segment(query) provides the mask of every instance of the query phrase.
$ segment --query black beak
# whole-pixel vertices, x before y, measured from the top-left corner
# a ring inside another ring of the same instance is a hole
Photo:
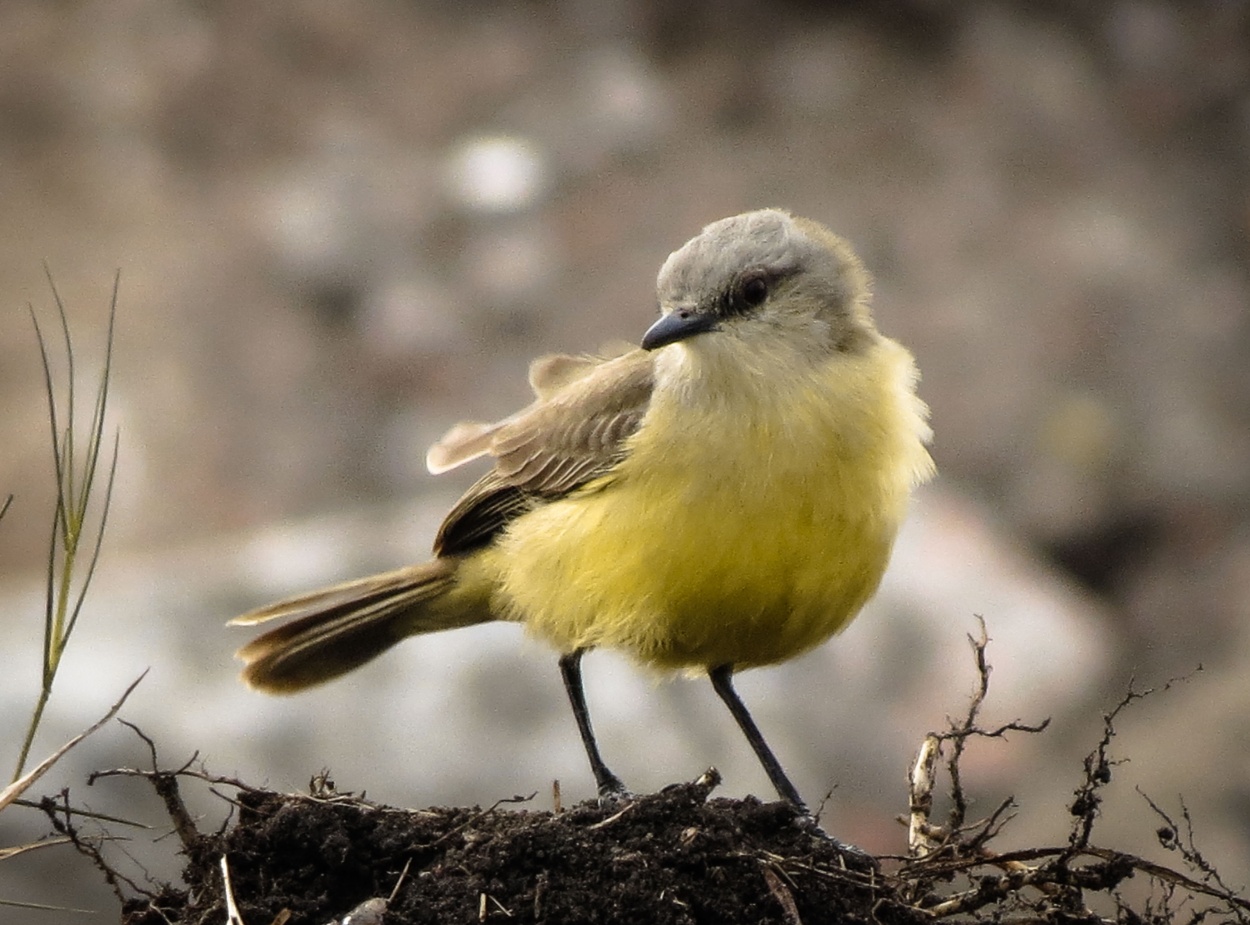
[[[691,309],[681,308],[663,316],[645,332],[640,345],[644,350],[653,350],[685,339],[698,334],[718,329],[718,319],[714,314],[707,312],[698,312]]]

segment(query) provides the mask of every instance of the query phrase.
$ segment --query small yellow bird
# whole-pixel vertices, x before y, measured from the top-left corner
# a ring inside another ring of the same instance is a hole
[[[933,476],[926,408],[915,394],[916,370],[910,353],[877,331],[869,311],[868,275],[846,242],[814,222],[771,208],[716,221],[666,259],[657,279],[660,318],[645,332],[639,348],[611,357],[546,356],[530,366],[534,403],[498,424],[461,423],[430,450],[426,463],[435,474],[487,455],[494,465],[451,509],[434,540],[434,560],[292,598],[239,617],[236,625],[293,617],[239,650],[247,683],[274,694],[296,691],[356,668],[408,636],[498,620],[518,622],[560,651],[560,668],[601,797],[627,792],[599,755],[582,688],[580,658],[588,648],[613,647],[654,668],[706,671],[782,797],[804,812],[805,805],[731,685],[734,670],[777,663],[807,651],[846,626],[878,587],[913,487]]]

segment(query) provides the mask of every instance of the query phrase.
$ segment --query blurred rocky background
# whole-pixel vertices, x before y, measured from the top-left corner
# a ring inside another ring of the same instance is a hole
[[[526,401],[525,364],[535,354],[637,339],[654,315],[653,275],[664,257],[711,219],[772,204],[820,219],[852,239],[875,275],[878,323],[918,355],[942,479],[922,494],[880,599],[842,638],[792,665],[743,676],[740,689],[812,802],[831,789],[826,826],[873,851],[902,851],[906,768],[923,735],[963,709],[975,680],[964,637],[985,616],[995,671],[986,722],[1055,717],[1046,735],[975,745],[964,770],[983,811],[1013,792],[1022,806],[1002,845],[1062,841],[1081,761],[1131,677],[1141,689],[1205,668],[1124,715],[1100,842],[1169,860],[1138,787],[1169,808],[1190,807],[1200,846],[1236,885],[1250,880],[1250,275],[1250,4],[1239,0],[1064,2],[657,3],[221,2],[8,0],[0,11],[0,492],[17,496],[0,527],[0,759],[13,762],[37,690],[42,586],[53,485],[42,375],[27,306],[55,326],[43,260],[68,304],[83,377],[96,374],[113,272],[122,271],[111,422],[122,433],[118,481],[98,575],[34,752],[41,756],[95,719],[145,666],[152,670],[125,710],[176,767],[198,752],[210,771],[290,790],[327,766],[340,786],[404,805],[483,803],[561,783],[566,803],[593,790],[551,655],[512,627],[484,627],[410,643],[343,681],[292,700],[269,700],[237,685],[231,653],[248,635],[222,627],[227,617],[286,593],[423,558],[441,514],[474,475],[426,476],[424,448],[458,418],[504,415]],[[704,681],[657,683],[615,656],[586,660],[591,707],[608,761],[634,788],[651,790],[718,764],[730,793],[768,793],[766,780]],[[116,723],[82,746],[44,782],[80,803],[163,825],[157,800],[139,781],[84,784],[88,770],[149,761],[143,744]],[[65,848],[0,862],[0,899],[110,908],[101,879]],[[156,877],[177,872],[173,846],[142,833],[123,848]],[[48,830],[35,810],[0,814],[0,845],[20,844]],[[206,828],[225,818],[227,804],[191,787]],[[24,911],[21,921],[60,922],[60,914]]]

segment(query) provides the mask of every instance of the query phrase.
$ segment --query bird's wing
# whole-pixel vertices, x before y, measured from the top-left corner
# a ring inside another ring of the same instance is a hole
[[[466,492],[445,518],[433,545],[436,556],[464,553],[487,542],[512,519],[530,509],[536,501],[557,499],[611,470],[624,457],[626,440],[637,429],[648,407],[653,384],[652,355],[640,350],[635,350],[608,360],[566,357],[546,357],[532,364],[530,378],[538,400],[526,409],[494,425],[458,425],[429,452],[431,471],[443,471],[484,454],[494,457],[495,467]]]
[[[553,354],[537,358],[531,362],[528,372],[528,379],[537,401],[507,418],[494,423],[471,421],[458,423],[427,451],[427,468],[433,474],[439,474],[491,453],[492,441],[496,434],[513,423],[527,418],[566,386],[587,376],[610,360],[617,359],[634,350],[632,345],[614,342],[604,346],[597,356]]]

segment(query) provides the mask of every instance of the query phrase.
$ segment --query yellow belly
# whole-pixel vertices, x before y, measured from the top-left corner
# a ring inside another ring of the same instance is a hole
[[[563,651],[595,646],[616,648],[658,668],[762,665],[784,660],[815,646],[845,626],[878,587],[911,485],[927,473],[928,457],[919,441],[924,428],[913,400],[895,397],[894,369],[882,383],[881,358],[859,370],[840,369],[834,384],[818,381],[715,406],[653,406],[617,472],[571,496],[539,507],[517,519],[476,564],[492,577],[496,610]]]

